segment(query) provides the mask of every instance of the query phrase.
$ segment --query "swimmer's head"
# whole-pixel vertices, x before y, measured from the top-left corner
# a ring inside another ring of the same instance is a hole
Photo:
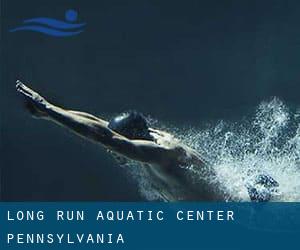
[[[125,112],[118,115],[112,119],[110,121],[108,125],[109,128],[114,131],[130,139],[132,139],[153,140],[153,138],[150,134],[149,129],[149,125],[147,120],[144,115],[135,111],[128,111],[130,112]]]

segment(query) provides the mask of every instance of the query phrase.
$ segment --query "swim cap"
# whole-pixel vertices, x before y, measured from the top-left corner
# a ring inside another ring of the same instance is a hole
[[[108,127],[112,130],[130,139],[134,139],[153,140],[153,139],[149,132],[148,128],[149,128],[147,119],[146,119],[144,115],[138,112],[134,111],[128,111],[130,112],[126,112],[122,113],[110,120]]]

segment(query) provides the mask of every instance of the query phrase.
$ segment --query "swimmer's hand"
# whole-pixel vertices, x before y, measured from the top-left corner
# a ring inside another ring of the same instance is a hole
[[[49,104],[44,98],[34,91],[28,87],[19,80],[17,80],[16,83],[16,89],[25,99],[25,103],[26,107],[28,110],[34,117],[39,118],[47,116],[46,112],[45,111],[47,107]]]

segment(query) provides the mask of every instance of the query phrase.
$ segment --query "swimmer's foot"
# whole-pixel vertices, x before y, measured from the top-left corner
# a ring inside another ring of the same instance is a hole
[[[251,201],[262,202],[264,202],[272,200],[275,196],[279,194],[278,190],[279,184],[278,182],[269,175],[265,174],[259,174],[254,180],[252,183],[247,183],[246,185],[248,192]]]
[[[25,99],[25,105],[28,110],[34,117],[39,118],[47,116],[46,112],[44,112],[48,103],[47,102],[44,98],[34,91],[21,82],[22,81],[17,80],[16,83],[16,89]]]

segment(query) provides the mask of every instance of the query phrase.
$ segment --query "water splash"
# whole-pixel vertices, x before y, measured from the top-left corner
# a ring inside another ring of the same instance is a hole
[[[220,185],[219,189],[228,195],[228,199],[239,201],[249,201],[249,197],[245,185],[253,180],[254,177],[261,173],[267,173],[280,183],[279,194],[273,199],[277,201],[300,201],[300,111],[292,112],[279,98],[273,98],[272,100],[263,102],[260,104],[253,115],[238,122],[231,122],[221,121],[217,123],[208,125],[206,129],[199,130],[197,129],[182,130],[178,129],[172,132],[186,144],[200,152],[207,161],[215,168]],[[134,177],[137,181],[141,192],[146,198],[152,200],[160,197],[160,190],[151,185],[151,178],[144,168],[139,167],[129,164]],[[197,172],[193,172],[192,175],[197,175]]]

